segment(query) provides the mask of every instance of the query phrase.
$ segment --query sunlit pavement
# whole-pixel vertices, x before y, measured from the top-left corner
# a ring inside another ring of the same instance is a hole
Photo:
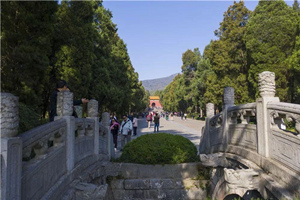
[[[185,137],[195,144],[195,145],[198,151],[199,147],[201,130],[205,125],[205,121],[195,120],[191,119],[183,120],[182,121],[180,117],[173,117],[173,120],[169,119],[170,120],[163,119],[165,118],[160,118],[160,123],[159,132],[163,132],[172,134],[176,134],[181,135]],[[133,136],[132,139],[134,139],[142,135],[149,134],[155,134],[154,131],[154,123],[151,123],[151,127],[149,129],[148,127],[148,123],[146,122],[146,118],[138,118],[138,123],[137,136]],[[121,152],[118,149],[116,152],[116,157],[119,157]],[[121,137],[119,137],[118,141],[118,145],[119,147],[121,140],[120,142]]]

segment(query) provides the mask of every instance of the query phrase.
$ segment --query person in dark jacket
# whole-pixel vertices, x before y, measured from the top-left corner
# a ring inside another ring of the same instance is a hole
[[[154,121],[155,125],[154,126],[154,132],[159,132],[159,123],[160,117],[157,112],[156,114],[155,112]]]
[[[50,114],[49,112],[50,117],[50,121],[54,121],[54,117],[57,116],[56,108],[57,106],[57,93],[63,91],[67,91],[69,90],[67,86],[67,82],[64,80],[59,80],[57,83],[57,89],[51,94],[50,99]],[[84,98],[80,100],[75,100],[73,101],[73,105],[81,105],[81,104],[89,102],[89,100],[85,98]]]
[[[117,146],[118,134],[120,128],[120,124],[117,122],[116,121],[113,117],[112,120],[112,121],[110,129],[113,136],[113,141],[115,150],[116,150],[118,145]]]

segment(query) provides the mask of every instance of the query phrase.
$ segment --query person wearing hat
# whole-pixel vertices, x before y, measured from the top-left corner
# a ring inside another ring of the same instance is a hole
[[[127,143],[131,141],[132,127],[132,123],[131,121],[126,114],[124,115],[123,116],[123,121],[122,121],[119,133],[121,134],[121,151],[122,151],[125,145]],[[126,139],[126,143],[125,142]]]

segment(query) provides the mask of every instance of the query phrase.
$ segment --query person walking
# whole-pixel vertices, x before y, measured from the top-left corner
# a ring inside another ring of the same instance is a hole
[[[123,120],[121,124],[121,127],[119,133],[120,133],[122,138],[121,141],[121,150],[122,152],[125,145],[126,144],[131,141],[132,124],[131,120],[126,116],[128,115],[123,115]],[[126,143],[125,141],[126,139]]]
[[[150,128],[152,120],[152,117],[150,113],[149,112],[146,118],[147,123],[148,121],[148,128]]]
[[[187,113],[184,114],[185,122],[187,118]]]
[[[116,121],[113,117],[112,120],[112,124],[110,128],[111,132],[113,136],[113,141],[115,150],[117,149],[117,145],[118,133],[120,128],[120,124],[116,122]]]
[[[154,121],[154,132],[159,132],[159,123],[160,117],[157,112],[156,114],[155,112]]]
[[[138,121],[137,117],[138,116],[134,115],[133,120],[133,135],[136,136],[137,135]]]

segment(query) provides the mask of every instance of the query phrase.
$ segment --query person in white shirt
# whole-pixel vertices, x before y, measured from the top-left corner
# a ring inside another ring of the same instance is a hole
[[[126,116],[128,115],[124,115],[123,118],[124,119],[121,124],[121,129],[120,127],[119,134],[123,135],[122,136],[121,145],[121,151],[122,151],[125,145],[125,140],[126,138],[126,143],[130,142],[131,140],[132,127],[132,123],[130,119]]]

